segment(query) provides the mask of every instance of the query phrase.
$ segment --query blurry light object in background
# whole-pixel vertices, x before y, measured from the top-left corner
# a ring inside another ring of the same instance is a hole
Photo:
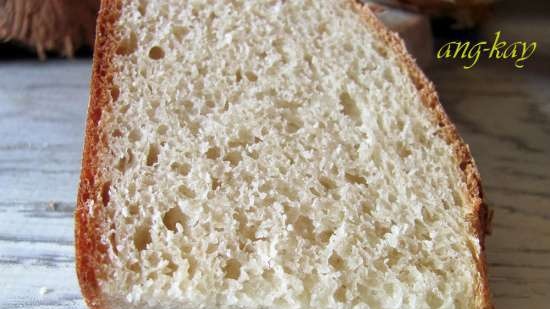
[[[367,2],[367,4],[377,17],[384,23],[386,27],[395,32],[397,32],[404,41],[408,51],[413,57],[421,68],[426,69],[433,62],[434,56],[434,46],[431,27],[429,19],[426,15],[398,8]]]

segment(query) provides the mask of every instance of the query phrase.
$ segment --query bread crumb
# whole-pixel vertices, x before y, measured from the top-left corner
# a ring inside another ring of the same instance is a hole
[[[50,210],[54,211],[58,210],[59,206],[59,203],[58,202],[50,201],[47,206],[48,210]]]
[[[40,295],[45,295],[51,293],[53,290],[49,288],[45,287],[41,287],[39,290]]]

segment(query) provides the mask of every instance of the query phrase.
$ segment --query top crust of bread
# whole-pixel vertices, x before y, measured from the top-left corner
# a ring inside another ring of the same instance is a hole
[[[101,243],[97,230],[99,223],[93,219],[98,210],[86,202],[95,198],[95,192],[99,192],[101,184],[97,181],[100,177],[98,168],[99,160],[98,156],[107,146],[108,141],[98,133],[98,124],[102,113],[110,101],[109,89],[111,88],[114,72],[112,61],[119,39],[115,34],[114,25],[120,14],[122,6],[122,0],[102,0],[98,19],[89,105],[82,164],[82,169],[75,215],[76,265],[77,274],[83,295],[88,306],[94,309],[107,309],[112,307],[102,296],[99,287],[97,275],[95,271],[98,265],[104,262],[101,257],[106,249]],[[365,24],[376,30],[379,39],[385,41],[398,56],[401,62],[405,64],[425,106],[433,117],[433,122],[441,128],[440,132],[445,141],[453,147],[455,157],[463,174],[464,181],[467,185],[473,215],[468,219],[481,245],[481,253],[476,261],[477,269],[483,281],[475,287],[481,301],[479,308],[493,308],[490,299],[484,249],[484,241],[489,229],[489,215],[487,207],[484,202],[479,173],[468,147],[463,141],[441,105],[433,85],[425,76],[407,52],[401,39],[382,25],[367,7],[353,1]]]

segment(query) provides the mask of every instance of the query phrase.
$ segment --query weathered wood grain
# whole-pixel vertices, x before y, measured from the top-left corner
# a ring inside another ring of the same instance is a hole
[[[550,87],[550,75],[534,74],[530,71],[515,70],[511,64],[483,63],[478,68],[468,71],[447,65],[436,66],[428,73],[435,82],[446,109],[463,137],[470,146],[480,170],[488,204],[495,212],[493,220],[493,233],[487,240],[487,252],[490,284],[496,309],[515,309],[520,308],[547,309],[550,303]],[[533,69],[541,70],[540,66]]]
[[[74,271],[73,225],[72,217],[79,173],[84,121],[88,95],[88,83],[90,75],[90,61],[56,62],[45,63],[31,62],[0,63],[0,304],[0,308],[84,308]],[[44,287],[48,289],[43,296],[39,290]]]

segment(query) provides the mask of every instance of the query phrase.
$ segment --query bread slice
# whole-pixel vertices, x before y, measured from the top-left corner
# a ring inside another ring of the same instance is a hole
[[[84,297],[91,308],[490,308],[483,248],[487,213],[483,202],[478,172],[467,148],[439,104],[435,90],[407,54],[399,38],[385,29],[367,9],[350,0],[276,0],[266,1],[212,0],[132,1],[103,1],[99,18],[83,164],[76,214],[77,273]]]

